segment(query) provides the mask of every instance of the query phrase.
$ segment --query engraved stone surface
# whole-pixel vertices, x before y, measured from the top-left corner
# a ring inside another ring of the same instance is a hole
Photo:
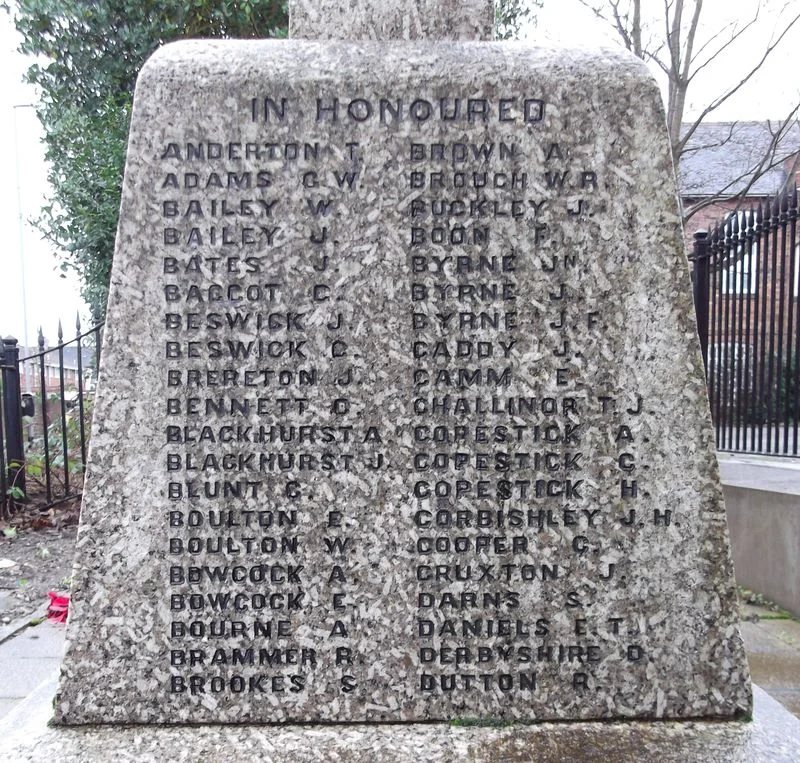
[[[571,52],[492,43],[326,43],[297,41],[184,43],[164,47],[146,64],[137,87],[68,637],[56,714],[59,723],[398,721],[475,718],[528,720],[741,717],[751,709],[749,676],[738,631],[732,570],[660,97],[642,63],[617,52]]]
[[[340,40],[491,40],[493,35],[494,8],[491,0],[358,0],[289,0],[290,17],[289,32],[292,38]]]

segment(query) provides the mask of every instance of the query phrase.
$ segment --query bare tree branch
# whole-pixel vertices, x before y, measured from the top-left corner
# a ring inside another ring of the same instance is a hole
[[[632,30],[633,48],[633,52],[637,57],[642,58],[643,54],[642,41],[641,12],[641,0],[634,0],[633,26]]]
[[[796,145],[781,149],[782,142],[792,128],[800,126],[797,118],[800,111],[800,103],[793,108],[786,118],[780,121],[774,131],[771,122],[767,123],[771,133],[771,138],[757,163],[745,169],[738,175],[732,178],[714,194],[700,198],[682,211],[685,223],[701,210],[722,202],[741,201],[734,209],[740,208],[742,202],[749,194],[754,185],[765,173],[782,166],[788,161],[792,160],[791,170],[787,174],[781,187],[785,187],[791,181],[797,166],[800,166],[800,152]],[[713,146],[721,145],[731,139],[736,123],[731,125],[728,139]],[[745,181],[744,187],[740,184]]]
[[[736,29],[736,22],[730,22],[723,26],[699,47],[696,53],[696,59],[711,45],[719,38],[726,34],[731,29]]]
[[[580,4],[587,8],[589,10],[599,19],[604,22],[609,23],[609,18],[602,13],[602,6],[598,7],[591,3],[587,0],[579,0]]]
[[[728,135],[721,140],[710,143],[701,144],[694,146],[687,146],[683,149],[682,156],[684,157],[690,154],[725,145],[732,140],[733,134],[738,122],[735,121],[728,124]]]
[[[683,155],[689,155],[704,148],[695,144],[687,148],[701,125],[719,108],[751,81],[793,28],[800,24],[800,14],[793,3],[786,3],[778,15],[780,22],[767,43],[758,54],[757,59],[732,85],[726,87],[706,105],[695,119],[683,125],[688,92],[699,74],[705,72],[712,63],[719,64],[735,53],[735,46],[743,44],[758,26],[765,21],[763,4],[761,0],[749,8],[745,19],[722,24],[705,39],[700,41],[701,18],[704,10],[703,0],[663,0],[660,11],[650,11],[659,14],[654,27],[654,16],[642,19],[642,0],[578,0],[597,17],[612,28],[622,44],[642,59],[653,64],[666,76],[668,89],[667,120],[676,171]],[[774,132],[761,157],[738,178],[731,180],[710,197],[695,200],[683,211],[686,221],[703,208],[747,194],[762,175],[791,158],[781,147],[781,142],[798,117],[796,107]],[[730,129],[717,145],[723,145],[733,139],[734,125]]]
[[[615,27],[625,43],[626,48],[631,52],[633,48],[633,43],[625,22],[627,19],[620,16],[619,9],[619,0],[609,0],[611,4],[613,13]]]
[[[695,7],[695,11],[693,15],[686,41],[683,65],[680,75],[682,81],[688,84],[689,80],[690,69],[693,59],[693,47],[700,15],[702,10],[702,0],[697,0]]]
[[[759,17],[759,9],[756,9],[756,15],[748,23],[741,27],[737,27],[733,24],[726,25],[724,30],[733,29],[733,31],[725,42],[717,48],[714,52],[709,54],[705,61],[699,64],[693,66],[692,78],[700,71],[714,61],[728,48],[742,37],[757,21]],[[700,51],[695,55],[695,60],[699,57]],[[715,38],[721,36],[722,30]],[[708,47],[705,44],[703,48]],[[693,59],[692,64],[695,64]]]
[[[776,40],[771,41],[759,60],[739,82],[711,102],[694,122],[683,138],[674,143],[679,153],[688,139],[704,119],[743,87],[761,68],[767,59],[791,29],[800,19],[799,13],[791,21]]]
[[[790,166],[786,171],[786,176],[780,190],[780,192],[786,191],[791,189],[796,181],[797,174],[800,169],[800,151],[799,151],[793,155]]]

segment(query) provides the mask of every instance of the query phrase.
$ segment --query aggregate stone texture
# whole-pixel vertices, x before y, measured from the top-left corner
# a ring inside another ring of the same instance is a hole
[[[569,51],[493,43],[328,43],[294,41],[186,42],[164,47],[145,65],[137,85],[67,637],[56,715],[57,723],[236,723],[739,718],[751,711],[750,681],[738,628],[734,578],[659,90],[639,61],[615,51]]]
[[[760,689],[754,686],[754,716],[752,722],[663,721],[548,723],[501,728],[481,727],[457,727],[444,724],[346,724],[323,726],[112,726],[48,727],[54,684],[44,685],[0,723],[0,759],[11,761],[57,760],[61,763],[180,761],[212,763],[253,759],[269,763],[311,763],[335,761],[346,763],[418,763],[419,759],[437,763],[603,763],[610,760],[620,763],[660,761],[667,763],[795,763],[800,757],[800,722]]]
[[[296,39],[342,40],[440,40],[444,41],[491,40],[493,35],[494,7],[491,0],[367,0],[355,3],[350,0],[289,0],[289,37]]]

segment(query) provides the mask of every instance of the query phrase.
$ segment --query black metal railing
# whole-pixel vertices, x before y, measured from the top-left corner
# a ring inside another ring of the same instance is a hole
[[[9,337],[2,340],[0,359],[2,404],[0,408],[0,517],[9,517],[25,504],[32,504],[44,513],[60,503],[80,497],[82,491],[95,380],[97,375],[103,323],[83,332],[78,317],[75,338],[65,342],[60,322],[58,328],[58,344],[46,350],[43,332],[39,331],[38,352],[22,357],[16,339]]]
[[[731,212],[710,232],[700,231],[695,235],[693,256],[693,284],[698,327],[705,364],[710,402],[718,450],[797,456],[800,407],[800,243],[798,239],[798,191],[796,187],[748,209]]]

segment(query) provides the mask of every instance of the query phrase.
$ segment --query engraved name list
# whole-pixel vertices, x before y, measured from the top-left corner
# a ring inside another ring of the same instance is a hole
[[[310,691],[323,674],[345,694],[366,692],[349,667],[369,660],[374,636],[364,626],[358,579],[369,554],[370,523],[381,523],[391,503],[364,499],[395,493],[396,543],[414,594],[407,604],[414,696],[500,691],[534,697],[541,683],[564,682],[575,692],[591,691],[592,667],[613,654],[634,664],[643,658],[637,624],[615,613],[598,620],[586,615],[593,599],[632,571],[600,538],[603,525],[611,522],[637,533],[636,497],[642,488],[631,420],[641,413],[642,400],[617,405],[616,390],[596,384],[586,360],[602,344],[603,314],[590,303],[582,277],[584,256],[553,240],[553,227],[579,225],[591,215],[598,170],[573,161],[541,98],[318,98],[310,105],[266,97],[250,100],[251,119],[263,129],[258,143],[219,137],[160,146],[164,311],[166,491],[173,504],[165,523],[171,593],[169,692],[188,695]],[[389,269],[404,275],[393,287],[399,304],[386,306],[398,327],[396,351],[370,336],[382,320],[373,303],[361,307],[353,281],[370,279],[361,254],[378,259],[403,257]],[[368,122],[408,129],[381,137],[396,143],[388,193],[373,200],[358,190],[381,182],[357,128]],[[531,132],[477,142],[489,122],[527,126]],[[287,136],[280,128],[294,109],[314,116]],[[601,451],[584,437],[587,422],[603,429],[607,446]],[[392,391],[380,373],[389,364],[408,369]],[[390,224],[393,250],[365,246]],[[367,480],[388,486],[350,495],[347,486]],[[396,428],[387,414],[400,406],[410,423]],[[587,466],[614,458],[615,466],[601,475]],[[665,527],[671,516],[655,510],[648,523]],[[375,214],[389,204],[394,220]]]

